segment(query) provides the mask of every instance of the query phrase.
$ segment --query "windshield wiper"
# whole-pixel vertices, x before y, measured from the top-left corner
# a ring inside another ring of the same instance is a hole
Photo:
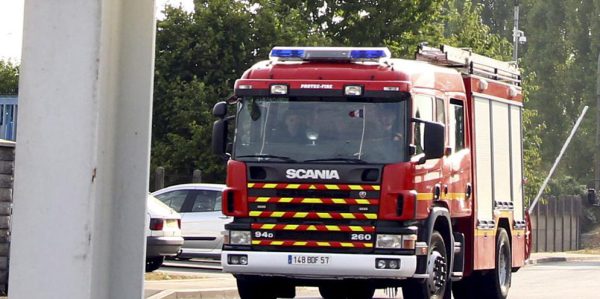
[[[259,160],[262,159],[278,159],[287,162],[292,162],[296,163],[297,161],[291,158],[284,156],[273,155],[267,154],[257,154],[253,155],[246,155],[236,156],[236,158],[259,158]]]
[[[306,160],[302,162],[351,162],[359,164],[364,164],[368,163],[363,160],[355,158],[326,158],[322,159],[316,159]]]

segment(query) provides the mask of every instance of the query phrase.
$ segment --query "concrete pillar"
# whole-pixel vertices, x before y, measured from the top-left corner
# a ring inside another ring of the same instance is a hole
[[[153,0],[64,0],[58,1],[26,0],[19,103],[19,134],[16,149],[16,162],[9,286],[9,298],[142,298],[145,248],[144,225],[148,184],[155,25]]]

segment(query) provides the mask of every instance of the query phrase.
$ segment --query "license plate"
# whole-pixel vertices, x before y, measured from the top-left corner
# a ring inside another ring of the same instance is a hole
[[[329,264],[331,260],[330,256],[322,255],[288,255],[288,264],[293,265],[327,265]]]
[[[175,219],[166,219],[165,222],[165,227],[168,228],[174,229],[178,229],[178,221]]]

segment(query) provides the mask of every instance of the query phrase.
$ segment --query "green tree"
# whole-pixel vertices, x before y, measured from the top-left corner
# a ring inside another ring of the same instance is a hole
[[[544,1],[529,0],[523,2],[524,9],[523,26],[528,38],[527,44],[524,48],[522,63],[526,71],[525,75],[534,77],[538,89],[530,94],[528,105],[539,112],[539,122],[546,126],[541,135],[542,142],[541,155],[545,171],[549,169],[577,118],[585,105],[595,108],[595,86],[598,51],[600,47],[600,19],[596,18],[600,11],[600,1],[560,1],[556,0]],[[568,176],[582,184],[589,184],[593,179],[593,163],[589,163],[594,158],[595,122],[593,113],[588,113],[557,171],[556,177]]]
[[[9,61],[0,60],[0,95],[14,95],[18,94],[18,90],[19,72],[18,66],[14,64]]]
[[[258,8],[247,2],[231,0],[195,0],[195,11],[190,13],[176,7],[166,7],[165,12],[165,19],[159,22],[157,27],[152,153],[151,167],[163,166],[174,178],[169,183],[188,181],[194,169],[201,169],[203,173],[203,180],[211,182],[223,181],[225,173],[222,161],[211,153],[212,107],[216,102],[225,99],[231,94],[235,80],[241,76],[246,69],[259,60],[266,59],[273,45],[304,44],[325,44],[329,42],[316,32],[311,33],[312,28],[300,19],[300,14],[297,8],[277,6],[277,2],[267,2]],[[184,177],[180,181],[176,177]]]
[[[321,46],[333,45],[356,46],[389,46],[396,56],[412,58],[419,42],[428,41],[432,44],[448,43],[456,46],[469,47],[479,53],[493,56],[500,59],[510,55],[510,43],[489,31],[489,27],[481,23],[482,8],[463,1],[454,0],[406,1],[379,1],[369,0],[349,1],[251,0],[247,1],[225,0],[196,0],[194,12],[188,13],[179,8],[169,7],[165,9],[166,18],[158,23],[156,51],[155,97],[153,118],[152,167],[165,166],[168,173],[190,175],[195,168],[202,169],[205,181],[223,181],[224,169],[221,161],[210,153],[211,126],[214,119],[210,112],[213,104],[231,95],[234,81],[255,62],[266,59],[271,48],[278,45],[298,45]]]

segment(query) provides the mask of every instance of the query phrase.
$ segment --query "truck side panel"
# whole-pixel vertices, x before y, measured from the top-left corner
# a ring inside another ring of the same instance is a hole
[[[472,93],[473,114],[471,115],[474,124],[473,140],[474,160],[474,206],[475,207],[473,270],[490,269],[495,267],[495,254],[496,232],[500,226],[504,227],[512,238],[513,264],[516,268],[523,264],[523,256],[524,232],[521,228],[515,229],[516,223],[520,223],[523,219],[522,170],[522,148],[521,113],[522,105],[518,98],[510,97],[511,87],[504,84],[490,83],[490,88],[484,93]],[[467,84],[474,86],[481,86],[478,80],[471,78],[466,78]]]

